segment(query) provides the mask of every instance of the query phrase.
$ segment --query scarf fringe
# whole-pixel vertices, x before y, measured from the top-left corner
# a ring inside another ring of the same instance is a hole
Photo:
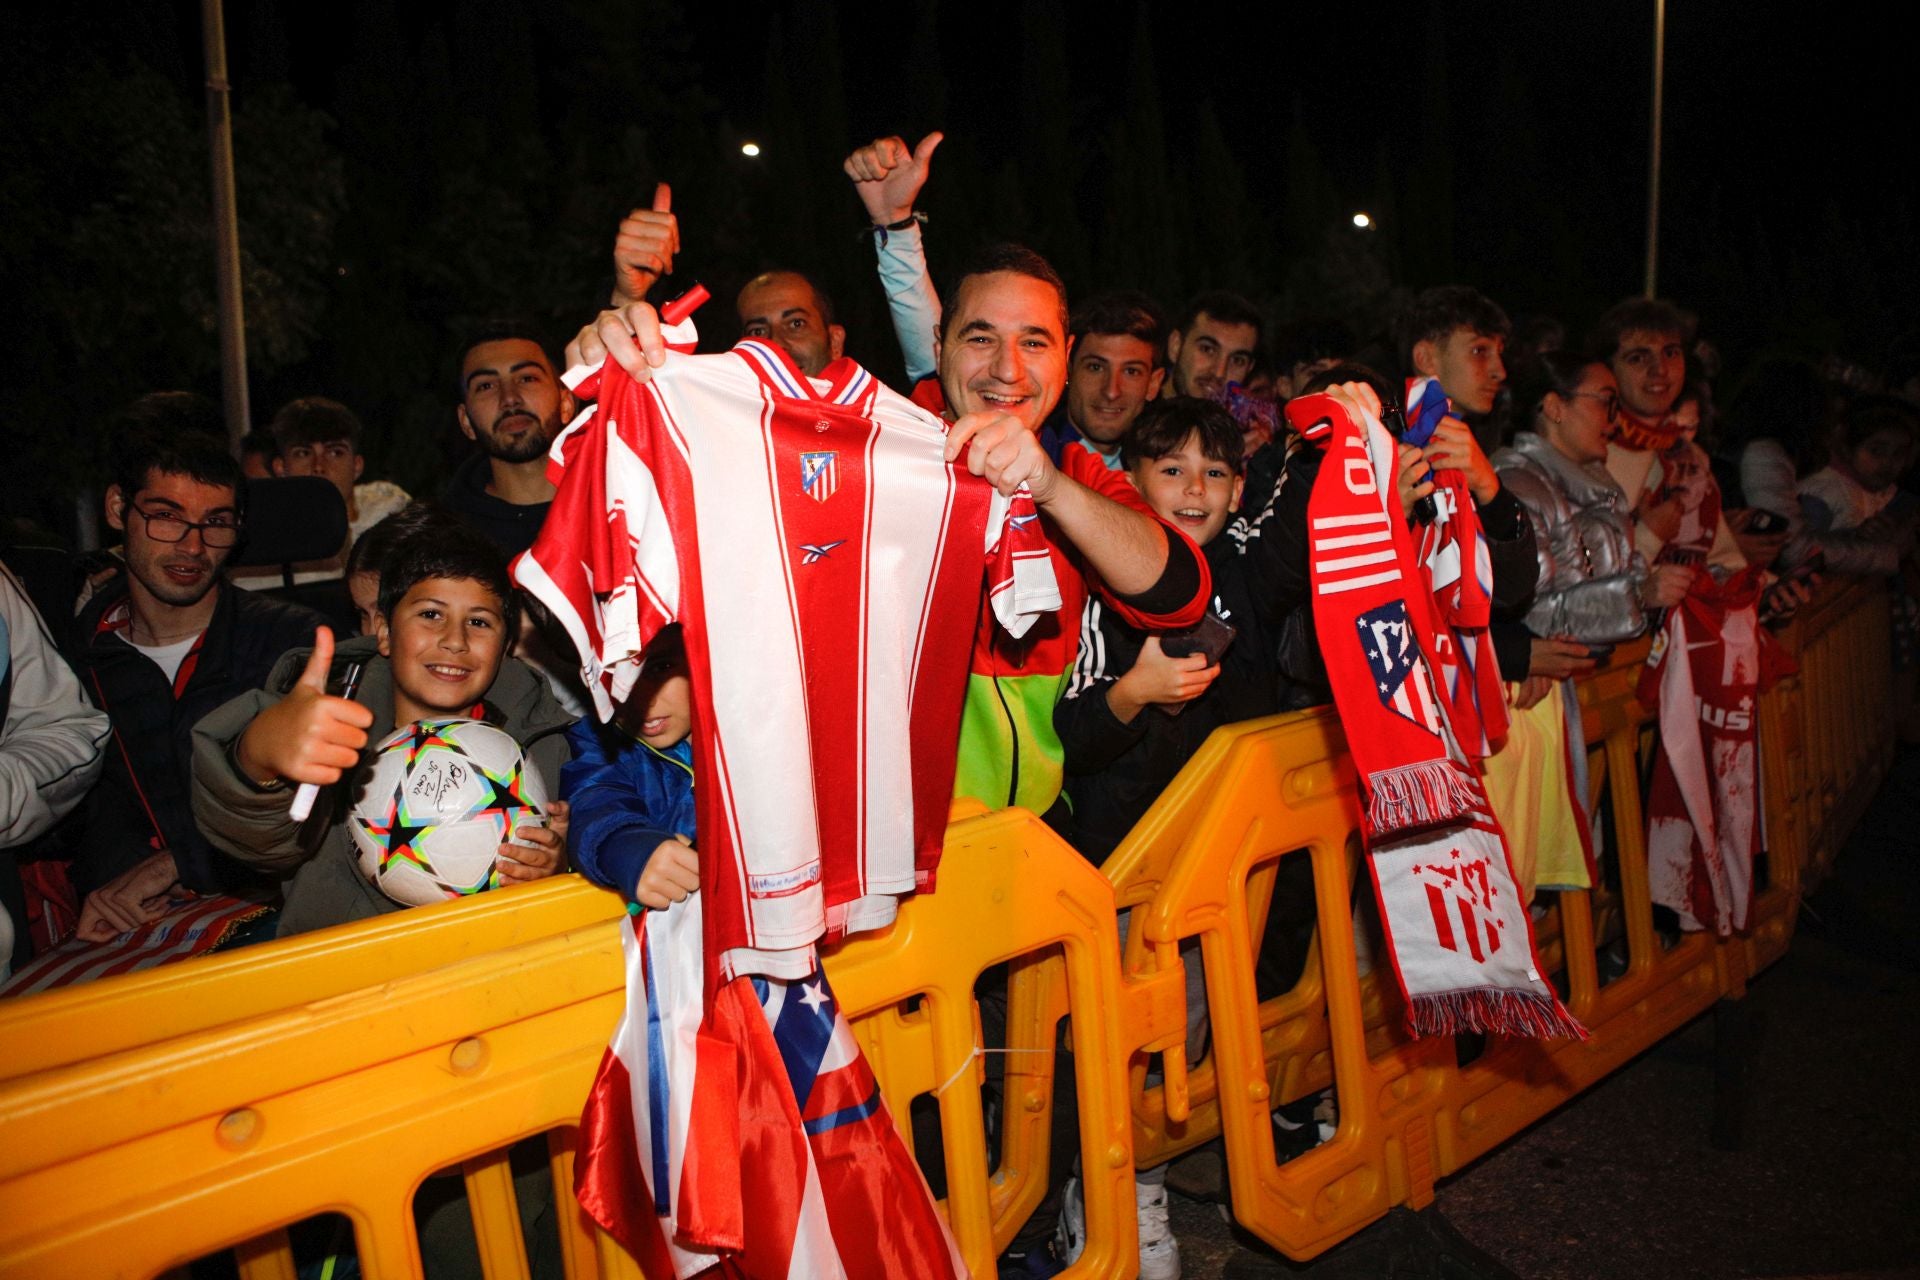
[[[1410,998],[1408,1021],[1415,1037],[1473,1032],[1542,1039],[1569,1038],[1585,1041],[1588,1032],[1551,993],[1519,991],[1501,988],[1475,988]]]
[[[1367,777],[1367,830],[1371,841],[1406,831],[1417,830],[1470,817],[1482,807],[1479,797],[1462,776],[1460,769],[1450,761],[1436,760],[1374,772]]]

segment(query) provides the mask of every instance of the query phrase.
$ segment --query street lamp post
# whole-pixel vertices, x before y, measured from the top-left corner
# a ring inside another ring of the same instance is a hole
[[[1656,296],[1663,104],[1665,0],[1655,0],[1655,21],[1646,248],[1645,297],[1652,298]]]
[[[232,142],[222,0],[202,0],[203,41],[206,65],[206,104],[210,145],[218,320],[224,412],[230,443],[236,454],[250,426]]]

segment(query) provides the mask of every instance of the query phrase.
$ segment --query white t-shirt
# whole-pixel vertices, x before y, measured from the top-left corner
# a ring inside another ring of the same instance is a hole
[[[132,647],[157,664],[164,673],[169,684],[175,683],[181,664],[200,638],[198,634],[191,635],[181,640],[164,645],[150,646],[136,643],[123,634],[122,638]]]

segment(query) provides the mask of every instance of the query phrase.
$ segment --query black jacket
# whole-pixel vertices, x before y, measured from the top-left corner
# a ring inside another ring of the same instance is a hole
[[[1216,727],[1280,711],[1276,688],[1276,653],[1282,568],[1275,543],[1253,536],[1245,545],[1224,533],[1205,547],[1215,591],[1210,610],[1237,629],[1214,684],[1176,716],[1150,706],[1124,725],[1108,706],[1107,689],[1135,663],[1146,636],[1103,608],[1097,596],[1090,596],[1084,611],[1079,652],[1065,692],[1053,715],[1065,751],[1066,789],[1073,811],[1070,835],[1081,852],[1096,864],[1106,858]]]
[[[181,883],[199,892],[251,888],[261,883],[253,873],[212,847],[195,824],[191,808],[191,728],[202,716],[245,691],[261,686],[283,652],[309,644],[323,619],[314,611],[222,583],[213,616],[178,699],[159,666],[126,642],[120,632],[101,629],[101,618],[127,601],[128,585],[124,574],[101,590],[74,621],[64,652],[90,698],[109,714],[114,729],[102,777],[84,806],[72,868],[76,887],[83,896],[128,870],[163,844],[174,853]]]
[[[489,458],[476,453],[462,463],[449,477],[439,497],[439,503],[493,543],[510,559],[529,549],[542,528],[550,503],[515,505],[487,492],[491,471]]]

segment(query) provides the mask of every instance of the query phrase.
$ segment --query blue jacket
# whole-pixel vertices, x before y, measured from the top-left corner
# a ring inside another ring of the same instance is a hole
[[[583,718],[567,731],[573,757],[561,770],[560,795],[572,805],[568,845],[575,867],[589,879],[632,900],[639,877],[656,846],[676,835],[695,837],[694,785],[690,737],[663,751],[626,737],[619,729]]]

